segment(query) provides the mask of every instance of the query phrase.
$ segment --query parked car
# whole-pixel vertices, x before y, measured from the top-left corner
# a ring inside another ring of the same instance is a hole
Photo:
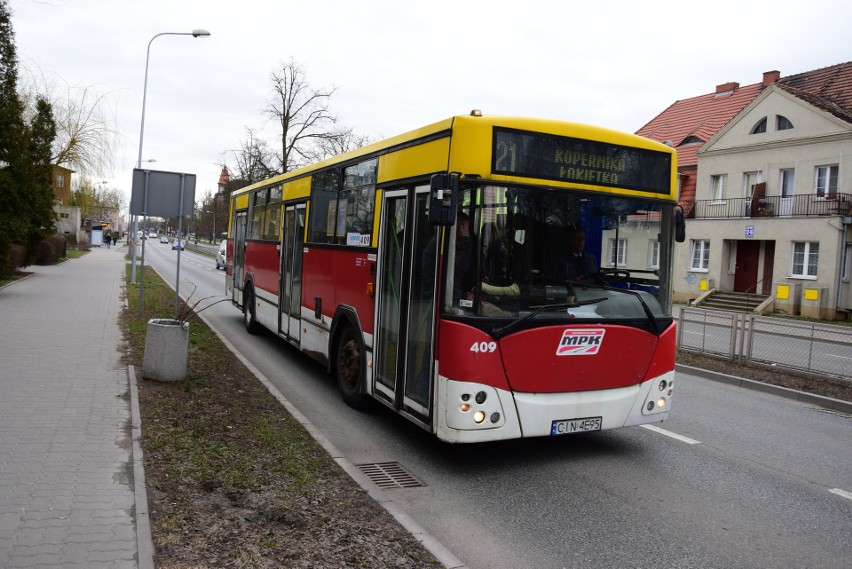
[[[185,245],[184,241],[180,239],[175,239],[172,243],[172,250],[183,250]]]
[[[160,237],[160,243],[164,244],[168,244],[169,241],[167,236],[164,235]]]
[[[226,258],[227,240],[222,240],[219,247],[216,257],[216,269],[225,269]]]

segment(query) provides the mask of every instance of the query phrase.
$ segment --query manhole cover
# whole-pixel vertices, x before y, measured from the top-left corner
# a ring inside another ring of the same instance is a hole
[[[381,489],[421,487],[425,485],[397,462],[383,462],[381,463],[374,463],[357,465],[360,470],[374,483]]]

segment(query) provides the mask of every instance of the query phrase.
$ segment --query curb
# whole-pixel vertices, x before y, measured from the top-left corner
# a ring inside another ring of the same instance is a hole
[[[852,414],[852,402],[825,397],[770,384],[685,365],[676,364],[675,369],[679,372],[686,373],[707,379],[756,391],[768,393],[794,400],[823,407],[837,411]]]
[[[135,367],[131,365],[128,369],[128,376],[130,391],[133,480],[135,501],[135,515],[137,535],[137,557],[138,569],[154,569],[154,549],[151,530],[144,468],[143,453],[141,445],[141,417],[139,405]]]

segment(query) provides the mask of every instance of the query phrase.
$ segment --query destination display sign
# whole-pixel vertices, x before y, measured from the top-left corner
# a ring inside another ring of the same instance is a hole
[[[495,127],[493,132],[492,173],[554,180],[610,187],[615,187],[668,195],[671,190],[671,162],[673,155],[663,152],[629,147],[589,140]]]

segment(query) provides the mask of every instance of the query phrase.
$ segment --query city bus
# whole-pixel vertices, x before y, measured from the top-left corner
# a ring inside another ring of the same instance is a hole
[[[676,335],[671,311],[673,241],[683,238],[682,212],[677,209],[676,155],[672,148],[631,134],[555,120],[491,116],[476,112],[456,116],[236,190],[231,194],[226,262],[226,294],[242,312],[247,332],[269,331],[324,365],[336,380],[344,401],[355,409],[378,402],[447,442],[465,443],[599,431],[666,420],[672,405]]]

